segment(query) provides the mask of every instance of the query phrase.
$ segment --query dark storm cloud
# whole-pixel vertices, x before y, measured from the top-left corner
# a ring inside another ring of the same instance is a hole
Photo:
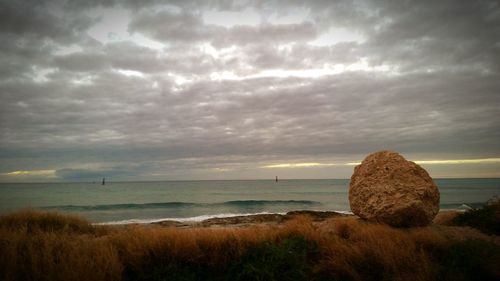
[[[388,148],[419,156],[447,158],[473,157],[496,157],[500,154],[499,115],[500,7],[493,1],[383,1],[251,1],[247,3],[228,1],[168,1],[169,7],[164,7],[161,1],[136,2],[92,1],[1,1],[0,30],[0,94],[2,101],[0,116],[0,174],[25,170],[54,170],[57,177],[70,180],[90,178],[104,173],[124,179],[204,176],[233,170],[246,172],[240,175],[259,176],[258,167],[270,162],[291,161],[319,162],[356,161],[370,151]],[[123,29],[130,33],[120,40],[98,41],[88,31],[106,17],[95,13],[102,8],[127,10],[131,15]],[[204,22],[203,13],[207,11],[245,11],[251,8],[262,17],[256,25],[226,25]],[[340,28],[360,34],[361,40],[340,37],[329,43],[311,43]],[[132,36],[141,36],[163,43],[161,47],[151,48],[145,40]],[[304,16],[281,22],[279,17],[294,16],[299,9]]]

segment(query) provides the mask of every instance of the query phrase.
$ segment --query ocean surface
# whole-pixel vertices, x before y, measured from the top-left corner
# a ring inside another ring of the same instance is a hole
[[[277,182],[270,180],[226,181],[173,181],[151,182],[108,182],[104,186],[99,183],[0,183],[0,214],[24,208],[48,210],[79,214],[96,223],[130,223],[135,222],[144,223],[167,219],[184,221],[189,220],[202,220],[206,218],[259,213],[283,213],[294,210],[349,211],[348,193],[349,179],[326,179],[324,180],[281,180]],[[468,206],[479,207],[494,196],[500,196],[500,179],[435,179],[441,194],[441,209],[462,209]]]

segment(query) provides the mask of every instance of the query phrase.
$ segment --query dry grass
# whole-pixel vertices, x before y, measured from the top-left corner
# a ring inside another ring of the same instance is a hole
[[[96,232],[97,228],[93,227],[87,220],[75,215],[61,214],[54,212],[41,212],[29,209],[28,209],[1,216],[0,223],[0,229],[5,230],[9,230],[15,232],[27,233],[50,232],[77,233],[84,234],[82,233],[93,234]]]
[[[254,226],[243,228],[194,228],[182,229],[147,226],[108,227],[91,225],[81,218],[53,213],[41,213],[27,210],[0,217],[0,280],[200,280],[213,278],[219,280],[261,280],[357,280],[445,280],[456,269],[442,270],[440,262],[447,257],[448,250],[460,241],[479,240],[494,246],[499,241],[495,237],[482,234],[476,230],[442,226],[434,226],[422,228],[399,229],[349,218],[335,218],[317,224],[307,217],[299,217],[282,225],[270,226]],[[293,271],[283,272],[282,265],[295,263]],[[495,250],[487,255],[499,256],[499,252]],[[213,277],[201,276],[207,271]]]
[[[445,225],[451,225],[453,224],[453,220],[460,214],[458,211],[453,210],[450,210],[446,211],[440,211],[436,216],[433,221],[434,224]]]
[[[106,235],[107,229],[95,227],[79,217],[50,213],[36,212],[31,209],[0,217],[0,280],[117,280],[121,278],[122,268],[116,253],[107,240]]]

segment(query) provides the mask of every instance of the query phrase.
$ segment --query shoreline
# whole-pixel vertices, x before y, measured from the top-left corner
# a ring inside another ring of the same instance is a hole
[[[269,213],[261,214],[239,215],[224,217],[214,217],[199,221],[186,221],[182,222],[173,220],[165,220],[150,224],[152,225],[182,227],[241,227],[257,225],[270,225],[281,224],[298,217],[299,216],[309,216],[314,222],[323,221],[327,219],[340,217],[355,216],[352,214],[348,214],[332,211],[321,211],[300,210],[296,211],[292,211],[285,213]]]
[[[280,212],[272,212],[266,211],[251,213],[228,213],[208,214],[189,217],[167,217],[161,218],[129,219],[109,221],[97,222],[92,222],[93,225],[107,225],[111,226],[116,225],[122,225],[139,224],[143,225],[152,224],[156,224],[167,221],[191,224],[204,222],[205,221],[215,219],[228,219],[236,217],[254,217],[270,215],[276,215],[285,216],[288,214],[299,212],[306,212],[310,215],[314,217],[323,213],[336,213],[340,214],[353,215],[353,213],[349,211],[335,210],[336,211],[303,209],[295,210]]]
[[[295,211],[281,212],[274,213],[270,212],[231,214],[226,214],[204,215],[194,217],[182,218],[139,219],[132,219],[119,221],[92,223],[92,225],[101,226],[106,226],[149,225],[187,227],[229,226],[239,226],[261,224],[276,224],[283,223],[296,217],[306,215],[310,217],[315,221],[322,221],[329,218],[337,217],[354,216],[351,212],[343,211],[327,211],[305,210],[293,210]]]
[[[358,217],[351,212],[345,211],[327,211],[305,210],[293,210],[295,211],[273,213],[267,212],[244,214],[229,214],[207,215],[185,218],[171,218],[126,220],[120,221],[110,222],[92,223],[92,225],[101,226],[128,226],[133,225],[170,227],[182,228],[205,227],[242,227],[260,225],[277,225],[282,224],[301,216],[307,216],[314,222],[322,222],[328,219],[346,217]],[[432,222],[439,224],[445,224],[457,215],[466,211],[462,209],[441,209]]]

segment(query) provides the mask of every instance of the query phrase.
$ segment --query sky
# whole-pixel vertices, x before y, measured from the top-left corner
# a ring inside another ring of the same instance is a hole
[[[104,177],[111,181],[229,179],[315,178],[350,178],[355,165],[372,152],[390,149],[422,165],[434,177],[500,177],[500,4],[496,1],[445,0],[441,1],[372,1],[368,0],[312,1],[281,0],[133,1],[96,0],[88,1],[58,0],[48,1],[0,0],[0,182],[94,181]]]

